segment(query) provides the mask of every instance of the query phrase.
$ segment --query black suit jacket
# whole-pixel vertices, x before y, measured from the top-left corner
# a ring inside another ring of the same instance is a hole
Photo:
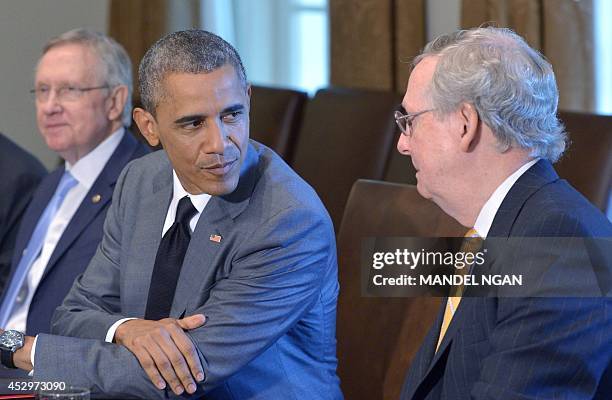
[[[120,173],[128,162],[149,153],[148,147],[136,140],[128,130],[82,202],[63,233],[47,265],[42,278],[36,290],[29,309],[26,328],[26,334],[31,335],[49,332],[51,318],[55,309],[61,304],[77,276],[84,271],[95,252],[102,237],[104,220],[110,204],[114,187]],[[12,275],[40,217],[55,191],[64,172],[63,166],[47,176],[41,183],[24,215],[17,238],[11,271]],[[93,196],[99,196],[99,200],[95,201]]]
[[[43,165],[34,157],[0,133],[0,294],[4,292],[5,283],[10,271],[10,265],[19,223],[36,187],[47,172]]]
[[[444,313],[443,308],[412,363],[402,391],[401,399],[539,399],[560,398],[574,399],[611,398],[612,375],[610,368],[612,357],[612,304],[609,292],[607,297],[577,298],[555,297],[463,297],[437,353],[435,350]],[[541,160],[520,177],[508,193],[495,216],[488,237],[534,238],[551,237],[612,238],[612,226],[602,214],[564,180],[560,180],[549,162]],[[569,268],[588,268],[589,260],[583,259],[571,266],[566,264],[557,276],[560,281],[581,279]],[[609,240],[598,243],[608,247],[595,249],[608,257],[601,281],[611,281],[610,258],[612,251]]]

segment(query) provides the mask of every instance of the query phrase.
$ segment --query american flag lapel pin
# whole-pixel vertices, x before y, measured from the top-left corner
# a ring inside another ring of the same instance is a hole
[[[216,243],[220,243],[222,240],[222,236],[218,234],[212,234],[211,236],[210,234],[209,240]]]

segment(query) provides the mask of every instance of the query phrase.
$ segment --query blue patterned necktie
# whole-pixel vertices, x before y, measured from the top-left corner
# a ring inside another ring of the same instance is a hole
[[[42,249],[47,232],[53,218],[62,204],[67,193],[78,183],[74,177],[67,171],[65,171],[53,196],[39,219],[26,248],[21,258],[9,285],[0,310],[0,328],[5,328],[9,320],[17,302],[23,302],[27,297],[28,288],[27,285],[27,276],[32,265],[39,255]]]

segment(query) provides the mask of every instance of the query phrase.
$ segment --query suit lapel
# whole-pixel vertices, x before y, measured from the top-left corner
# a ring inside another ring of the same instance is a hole
[[[152,193],[142,193],[140,203],[137,207],[138,213],[133,231],[127,229],[131,234],[130,242],[135,244],[130,247],[130,252],[126,261],[122,261],[122,269],[125,275],[122,282],[129,282],[129,287],[122,287],[121,297],[126,307],[123,311],[126,315],[143,318],[145,312],[147,298],[158,248],[161,240],[163,227],[170,202],[172,198],[172,169],[168,160],[164,157],[164,163],[153,179]]]
[[[548,183],[558,180],[559,178],[549,161],[544,160],[540,160],[525,172],[514,184],[504,199],[497,212],[489,231],[488,237],[509,237],[513,225],[527,199],[543,186]]]
[[[235,233],[234,220],[247,208],[256,183],[259,177],[258,166],[258,154],[254,147],[249,145],[236,190],[228,195],[217,197],[212,197],[203,211],[191,239],[180,274],[170,315],[172,317],[179,317],[186,309],[190,310],[197,307],[192,302],[197,301],[202,288],[213,284],[219,261],[218,255],[226,251],[230,243],[230,239]],[[218,235],[222,241],[211,240],[212,235]]]
[[[126,131],[122,139],[91,188],[85,197],[63,233],[53,252],[45,269],[41,283],[60,258],[70,247],[83,231],[91,222],[107,205],[111,201],[113,192],[114,186],[121,171],[130,159],[134,151],[137,146],[137,142],[129,131]]]

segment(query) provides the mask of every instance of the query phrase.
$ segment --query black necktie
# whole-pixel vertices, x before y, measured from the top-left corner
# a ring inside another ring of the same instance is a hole
[[[169,315],[182,265],[191,237],[189,226],[189,222],[197,211],[188,196],[184,196],[179,202],[177,209],[175,221],[163,237],[157,251],[145,313],[145,319],[156,320],[167,318]]]

